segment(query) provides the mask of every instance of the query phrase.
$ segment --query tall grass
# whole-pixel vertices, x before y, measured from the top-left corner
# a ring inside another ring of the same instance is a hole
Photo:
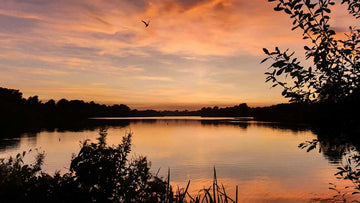
[[[217,175],[215,166],[214,165],[213,172],[213,181],[211,186],[207,187],[205,187],[199,191],[197,195],[191,195],[188,191],[190,184],[191,181],[189,180],[185,189],[181,189],[177,188],[177,191],[174,197],[167,200],[166,202],[171,203],[185,202],[196,203],[238,203],[238,186],[236,186],[236,192],[235,197],[234,199],[230,197],[228,193],[226,193],[226,190],[223,184],[219,184],[217,179]],[[167,185],[168,183],[168,196],[170,197],[172,193],[171,187],[170,184],[170,168],[168,171]]]
[[[202,189],[195,195],[189,193],[189,188],[191,183],[190,179],[185,188],[173,190],[170,180],[171,174],[170,167],[166,179],[158,176],[159,171],[155,174],[150,173],[150,165],[145,156],[134,159],[130,159],[127,157],[131,149],[131,133],[123,137],[123,141],[117,146],[106,146],[106,129],[100,129],[99,137],[95,143],[85,141],[82,146],[78,155],[74,155],[70,165],[70,171],[62,175],[58,173],[51,175],[42,171],[41,166],[43,164],[44,154],[39,153],[34,164],[24,164],[23,159],[26,153],[19,153],[16,157],[7,159],[0,159],[0,202],[7,202],[95,202],[109,202],[113,203],[124,202],[150,202],[173,203],[189,202],[192,203],[219,203],[238,202],[238,187],[236,187],[236,193],[235,200],[231,198],[225,189],[224,185],[218,183],[215,166],[213,170],[213,181],[211,185]]]

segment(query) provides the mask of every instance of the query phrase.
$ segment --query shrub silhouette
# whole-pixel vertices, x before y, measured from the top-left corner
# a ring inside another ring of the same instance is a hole
[[[290,16],[293,21],[293,26],[292,30],[297,29],[302,30],[303,39],[311,41],[311,46],[304,46],[306,59],[311,61],[314,66],[308,67],[303,66],[298,59],[293,56],[295,52],[281,51],[277,46],[274,51],[270,51],[265,48],[263,50],[268,57],[263,60],[262,63],[269,59],[274,61],[269,67],[270,71],[266,73],[267,77],[266,82],[272,82],[274,87],[280,85],[283,89],[282,95],[294,102],[302,102],[323,101],[338,102],[353,97],[359,98],[360,68],[360,30],[350,27],[345,40],[335,38],[336,32],[329,23],[331,8],[335,4],[335,0],[322,0],[318,1],[302,0],[267,0],[270,2],[277,1],[278,3],[274,10],[277,11],[283,11]],[[348,10],[349,14],[359,18],[360,14],[359,8],[360,4],[358,0],[343,0],[341,4],[348,4]]]
[[[110,147],[106,145],[105,139],[107,134],[105,129],[101,129],[99,138],[97,143],[89,143],[85,141],[78,155],[71,161],[70,172],[74,174],[74,180],[80,187],[81,191],[91,196],[91,198],[101,202],[133,202],[137,201],[146,202],[158,202],[165,199],[166,195],[166,189],[167,183],[161,179],[152,175],[149,171],[150,165],[146,158],[141,156],[135,159],[128,159],[131,143],[131,133],[123,137],[122,143],[117,146]]]
[[[70,171],[61,176],[58,171],[53,176],[41,171],[41,167],[44,157],[44,153],[38,153],[36,160],[33,164],[24,164],[23,160],[26,152],[20,153],[13,157],[0,160],[0,200],[6,202],[114,202],[165,202],[165,199],[173,196],[172,189],[166,181],[149,173],[150,165],[146,158],[141,156],[134,159],[128,159],[131,147],[131,133],[123,137],[122,143],[117,146],[107,146],[105,141],[107,133],[105,129],[101,129],[99,138],[97,143],[89,143],[89,139],[83,143],[82,147],[78,155],[74,156],[71,162]]]
[[[0,160],[0,201],[3,202],[156,202],[186,202],[187,200],[194,203],[203,202],[237,202],[238,196],[238,187],[236,187],[236,196],[235,200],[228,196],[223,185],[218,184],[217,180],[215,166],[214,173],[213,184],[209,187],[201,189],[197,195],[193,197],[188,192],[190,181],[189,180],[186,188],[179,189],[174,194],[170,181],[170,168],[167,179],[162,178],[157,175],[153,175],[150,171],[150,164],[145,157],[128,158],[131,148],[131,132],[123,137],[122,143],[116,146],[107,146],[106,141],[107,132],[105,128],[101,128],[99,133],[100,135],[97,141],[91,143],[87,140],[83,142],[80,152],[72,158],[69,172],[62,175],[58,171],[53,175],[49,175],[41,170],[44,158],[44,153],[38,153],[35,162],[31,164],[24,164],[23,159],[27,152],[20,153],[13,157]]]

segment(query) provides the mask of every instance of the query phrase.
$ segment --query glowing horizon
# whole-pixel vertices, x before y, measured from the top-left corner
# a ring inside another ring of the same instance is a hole
[[[123,0],[115,1],[103,0],[99,1],[81,0],[74,1],[68,0],[0,0],[0,44],[0,87],[18,89],[23,92],[25,97],[36,95],[42,100],[67,98],[109,104],[125,104],[135,109],[153,108],[158,110],[171,109],[186,109],[193,110],[200,106],[231,106],[246,102],[251,106],[261,106],[287,102],[280,94],[281,90],[265,83],[265,74],[268,64],[259,64],[264,57],[262,47],[271,48],[278,46],[283,49],[289,48],[295,50],[299,58],[303,57],[301,31],[291,32],[291,21],[287,15],[273,11],[274,4],[261,0],[246,1],[242,0]],[[340,34],[350,25],[349,16],[341,5],[337,4],[333,9],[331,23]],[[146,29],[141,20],[150,21],[150,25]]]

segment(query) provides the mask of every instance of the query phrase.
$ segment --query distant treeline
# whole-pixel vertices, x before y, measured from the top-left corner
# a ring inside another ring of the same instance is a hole
[[[353,132],[360,132],[360,99],[356,98],[349,98],[348,100],[336,103],[319,102],[315,103],[292,103],[280,104],[264,107],[249,107],[244,103],[237,106],[222,108],[214,107],[203,108],[199,111],[201,116],[214,116],[243,117],[254,117],[255,120],[260,121],[285,122],[286,123],[299,123],[310,124],[315,127],[332,127],[336,126],[336,129]]]
[[[0,126],[3,129],[34,129],[43,128],[51,126],[56,127],[66,125],[77,125],[82,122],[86,122],[87,118],[92,117],[138,117],[161,116],[192,116],[215,117],[253,117],[257,120],[270,121],[314,123],[339,122],[354,123],[358,123],[359,119],[360,107],[359,98],[351,98],[347,101],[335,104],[325,103],[315,103],[311,104],[297,103],[280,104],[267,107],[250,107],[245,103],[240,104],[232,107],[221,108],[217,107],[205,107],[200,110],[194,111],[163,111],[130,109],[127,105],[121,104],[110,105],[98,104],[94,102],[85,102],[81,100],[70,100],[62,99],[56,102],[52,99],[44,103],[39,100],[38,96],[32,96],[25,99],[19,90],[3,88],[0,87]]]
[[[0,87],[0,125],[1,129],[10,129],[12,132],[17,129],[21,131],[24,129],[29,130],[39,130],[39,128],[47,128],[65,126],[68,128],[73,126],[75,128],[80,125],[94,124],[86,118],[95,117],[136,117],[140,116],[144,117],[155,116],[180,116],[199,115],[198,112],[184,111],[166,111],[144,110],[142,111],[134,109],[130,109],[127,105],[121,104],[110,105],[98,104],[92,101],[90,102],[85,102],[81,100],[72,100],[62,99],[56,102],[52,99],[46,102],[43,102],[39,100],[38,96],[32,96],[26,99],[19,90],[4,88]]]

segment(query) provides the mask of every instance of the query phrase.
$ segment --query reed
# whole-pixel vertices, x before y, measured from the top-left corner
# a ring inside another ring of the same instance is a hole
[[[202,189],[195,195],[189,193],[189,189],[191,182],[189,179],[185,188],[178,188],[174,191],[170,181],[171,173],[170,168],[168,168],[167,179],[158,176],[160,169],[154,174],[150,173],[150,165],[145,156],[129,159],[127,157],[131,149],[131,133],[123,137],[122,143],[117,146],[110,146],[106,145],[106,129],[100,129],[100,136],[95,143],[85,141],[78,155],[74,155],[70,165],[70,171],[62,175],[59,173],[52,175],[45,173],[41,168],[44,158],[44,153],[37,153],[36,160],[33,164],[24,164],[24,158],[26,152],[20,153],[15,157],[11,157],[8,159],[0,159],[0,198],[1,202],[30,202],[50,202],[112,202],[116,203],[121,202],[141,202],[176,203],[188,202],[193,203],[238,203],[238,187],[236,187],[236,199],[232,199],[226,191],[223,184],[218,183],[215,165],[213,169],[213,180],[211,185]]]
[[[235,199],[231,198],[226,191],[226,190],[223,184],[220,186],[217,180],[216,169],[214,165],[213,178],[212,184],[211,186],[207,188],[205,187],[198,192],[195,196],[191,195],[188,191],[190,184],[191,181],[189,180],[185,189],[179,189],[179,187],[178,186],[176,194],[172,201],[168,201],[171,202],[178,203],[183,202],[198,203],[238,203],[238,186],[236,186],[236,190]],[[170,188],[170,168],[168,171],[168,188]],[[172,189],[168,190],[168,196],[171,196],[171,190]]]

